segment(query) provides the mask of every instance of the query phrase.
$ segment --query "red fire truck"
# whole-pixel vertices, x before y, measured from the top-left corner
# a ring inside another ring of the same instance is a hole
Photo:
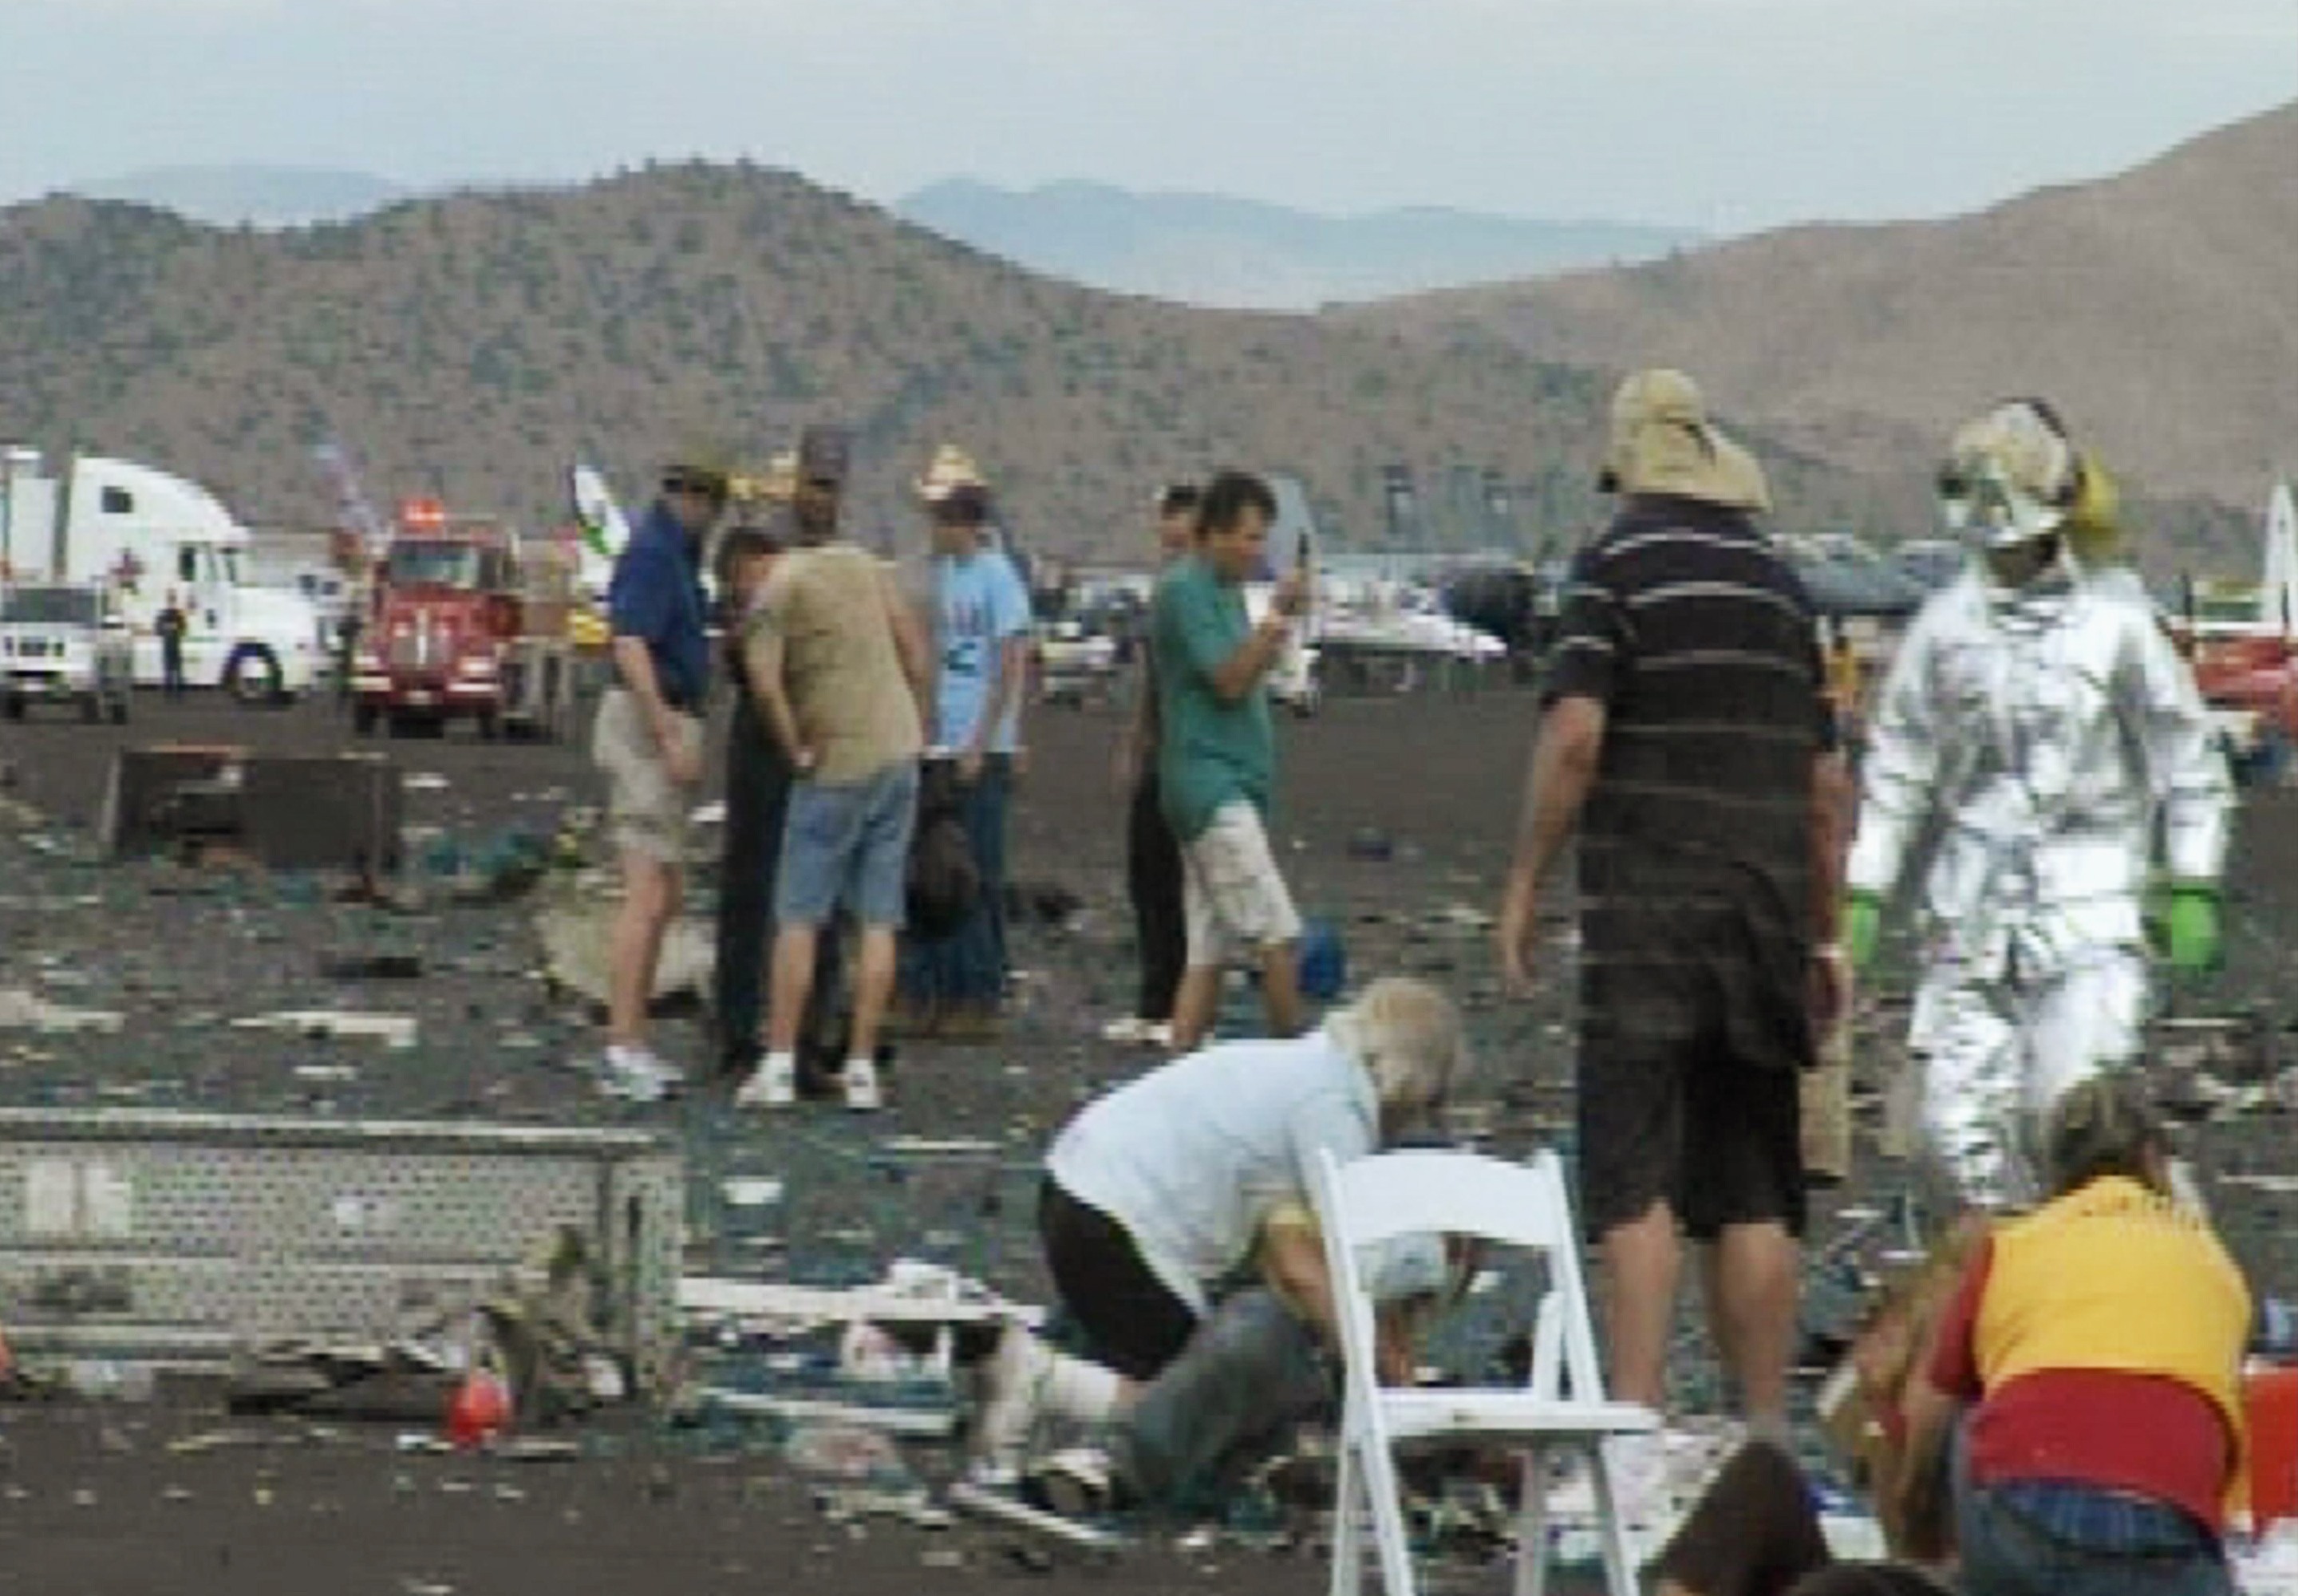
[[[2214,713],[2239,776],[2253,771],[2277,776],[2298,737],[2298,641],[2287,619],[2269,622],[2261,613],[2260,589],[2245,584],[2196,582],[2189,588],[2185,616],[2173,624],[2173,635],[2192,662],[2198,690]]]
[[[575,686],[573,652],[566,635],[571,576],[549,546],[525,550],[519,539],[492,517],[451,516],[434,500],[413,500],[403,505],[384,557],[376,563],[367,616],[351,661],[355,727],[363,735],[386,725],[393,735],[468,718],[488,740],[505,731],[554,739],[568,730]]]

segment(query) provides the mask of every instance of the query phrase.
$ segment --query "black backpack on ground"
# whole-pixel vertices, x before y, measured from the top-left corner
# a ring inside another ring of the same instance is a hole
[[[936,940],[952,934],[967,919],[981,889],[980,877],[962,817],[963,794],[953,766],[938,762],[927,767],[921,785],[918,811],[907,866],[906,931],[922,939]]]

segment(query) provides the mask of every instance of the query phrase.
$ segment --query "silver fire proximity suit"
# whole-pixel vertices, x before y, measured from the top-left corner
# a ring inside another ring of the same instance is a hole
[[[1864,764],[1861,814],[1846,876],[1850,890],[1887,897],[1916,851],[1929,854],[1919,914],[1924,961],[1908,1038],[1922,1070],[1920,1111],[1926,1152],[1960,1202],[1985,1209],[2022,1204],[2038,1196],[2030,1130],[2067,1087],[2137,1058],[2148,997],[2143,909],[2158,833],[2166,872],[2179,881],[2216,882],[2227,851],[2231,785],[2191,674],[2129,583],[2095,580],[2064,558],[2015,591],[1995,585],[1980,563],[1933,599],[1912,624],[1880,696]]]

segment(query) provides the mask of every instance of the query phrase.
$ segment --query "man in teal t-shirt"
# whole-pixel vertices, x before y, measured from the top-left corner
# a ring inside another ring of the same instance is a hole
[[[1223,473],[1209,484],[1201,500],[1195,552],[1175,564],[1159,583],[1153,605],[1153,640],[1161,726],[1159,760],[1164,808],[1182,847],[1187,961],[1174,1005],[1172,1046],[1178,1054],[1194,1050],[1211,1028],[1222,967],[1233,944],[1247,945],[1258,957],[1270,1030],[1280,1038],[1298,1033],[1302,1018],[1295,955],[1301,923],[1269,842],[1266,823],[1274,775],[1274,736],[1264,678],[1284,652],[1292,618],[1306,603],[1305,576],[1291,572],[1279,582],[1269,613],[1258,625],[1248,620],[1242,585],[1258,568],[1276,503],[1265,484],[1242,473]]]

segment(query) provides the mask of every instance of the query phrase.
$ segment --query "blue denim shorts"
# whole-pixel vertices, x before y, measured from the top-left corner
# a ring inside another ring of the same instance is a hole
[[[917,807],[918,771],[915,762],[905,759],[856,782],[831,784],[809,780],[795,781],[790,791],[776,881],[775,915],[778,923],[821,927],[842,904],[863,926],[900,929],[905,914],[908,856]]]

